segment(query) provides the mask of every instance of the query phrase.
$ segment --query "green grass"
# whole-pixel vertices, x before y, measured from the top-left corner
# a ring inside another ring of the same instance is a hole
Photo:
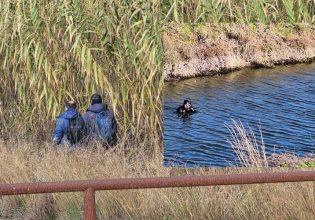
[[[297,168],[315,168],[315,161],[309,160],[311,161],[303,162],[299,163],[294,166]],[[293,167],[289,165],[290,164],[285,163],[284,164],[280,164],[280,167]]]

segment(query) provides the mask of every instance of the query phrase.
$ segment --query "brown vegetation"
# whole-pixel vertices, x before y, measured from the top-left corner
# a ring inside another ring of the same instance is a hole
[[[235,122],[230,126],[228,128],[230,131],[232,137],[230,143],[234,151],[237,156],[239,164],[244,167],[258,167],[262,168],[275,167],[308,168],[315,168],[315,156],[314,152],[303,156],[297,156],[294,152],[278,153],[273,153],[269,156],[267,156],[266,151],[266,147],[263,138],[261,127],[259,127],[260,137],[256,138],[255,134],[251,128],[245,128],[241,122]]]
[[[269,164],[270,166],[279,167],[302,167],[304,166],[315,167],[315,154],[308,154],[303,157],[300,157],[295,154],[291,152],[286,152],[288,153],[278,154],[272,154],[269,158]]]
[[[220,74],[245,67],[272,67],[276,65],[305,62],[312,61],[315,57],[315,27],[305,24],[290,26],[281,25],[273,26],[274,25],[251,24],[247,25],[243,24],[207,24],[201,25],[175,24],[173,23],[166,26],[163,39],[165,52],[164,79],[168,80],[186,78],[207,75],[211,76]]]
[[[312,181],[303,183],[271,184],[260,185],[226,186],[182,188],[109,191],[96,192],[97,214],[100,219],[313,219],[315,215],[315,201]],[[162,154],[158,151],[154,151],[150,154],[144,153],[148,143],[141,143],[135,148],[126,144],[129,142],[122,143],[114,150],[107,151],[97,147],[72,151],[55,149],[53,145],[21,141],[17,143],[9,142],[1,144],[0,149],[2,157],[0,161],[0,183],[7,183],[46,181],[61,181],[66,180],[133,177],[221,174],[226,173],[241,173],[266,171],[265,168],[251,168],[243,169],[239,168],[213,169],[189,169],[167,168],[162,166]],[[57,193],[50,196],[41,195],[7,196],[0,197],[0,218],[21,219],[81,219],[83,214],[83,193]]]

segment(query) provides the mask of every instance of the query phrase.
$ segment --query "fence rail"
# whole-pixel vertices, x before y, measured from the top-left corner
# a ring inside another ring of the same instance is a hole
[[[71,192],[75,192],[84,191],[84,213],[85,219],[91,220],[96,219],[95,200],[95,191],[102,190],[112,190],[135,189],[158,188],[181,187],[203,186],[224,185],[251,184],[276,183],[287,182],[292,182],[315,181],[315,170],[313,171],[295,171],[285,172],[263,173],[233,174],[212,175],[200,176],[189,176],[167,177],[137,178],[106,179],[100,180],[81,180],[75,181],[53,182],[20,183],[12,184],[0,184],[0,195],[14,195],[29,194],[48,193]]]

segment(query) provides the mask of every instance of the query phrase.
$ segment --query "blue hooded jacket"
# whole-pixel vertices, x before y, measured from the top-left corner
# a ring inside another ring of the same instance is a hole
[[[107,113],[108,121],[111,121],[110,125],[101,123],[100,126],[111,126],[108,128],[110,131],[111,137],[107,140],[108,144],[113,145],[116,143],[117,139],[117,123],[115,118],[113,112],[109,110],[106,104],[98,103],[91,105],[87,110],[82,116],[84,121],[87,128],[87,132],[90,137],[92,137],[98,134],[97,124],[96,117],[97,114],[106,111]]]
[[[62,113],[57,117],[57,120],[55,130],[53,136],[53,142],[57,144],[64,144],[67,139],[67,135],[66,135],[69,131],[69,120],[72,119],[73,119],[79,116],[79,112],[74,108],[69,108],[69,109]]]

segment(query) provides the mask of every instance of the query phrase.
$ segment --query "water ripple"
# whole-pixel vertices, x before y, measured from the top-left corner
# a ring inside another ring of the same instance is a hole
[[[280,67],[273,69],[246,70],[240,71],[216,78],[198,78],[175,82],[166,83],[164,90],[164,166],[187,166],[191,167],[206,166],[213,166],[220,167],[233,165],[237,159],[228,141],[230,134],[226,125],[231,124],[233,120],[242,121],[245,126],[249,125],[258,136],[257,126],[260,125],[267,148],[267,155],[275,152],[293,151],[300,155],[315,152],[315,64],[297,65],[289,67]],[[176,109],[186,97],[190,97],[198,111],[189,118],[181,118],[176,115]]]

